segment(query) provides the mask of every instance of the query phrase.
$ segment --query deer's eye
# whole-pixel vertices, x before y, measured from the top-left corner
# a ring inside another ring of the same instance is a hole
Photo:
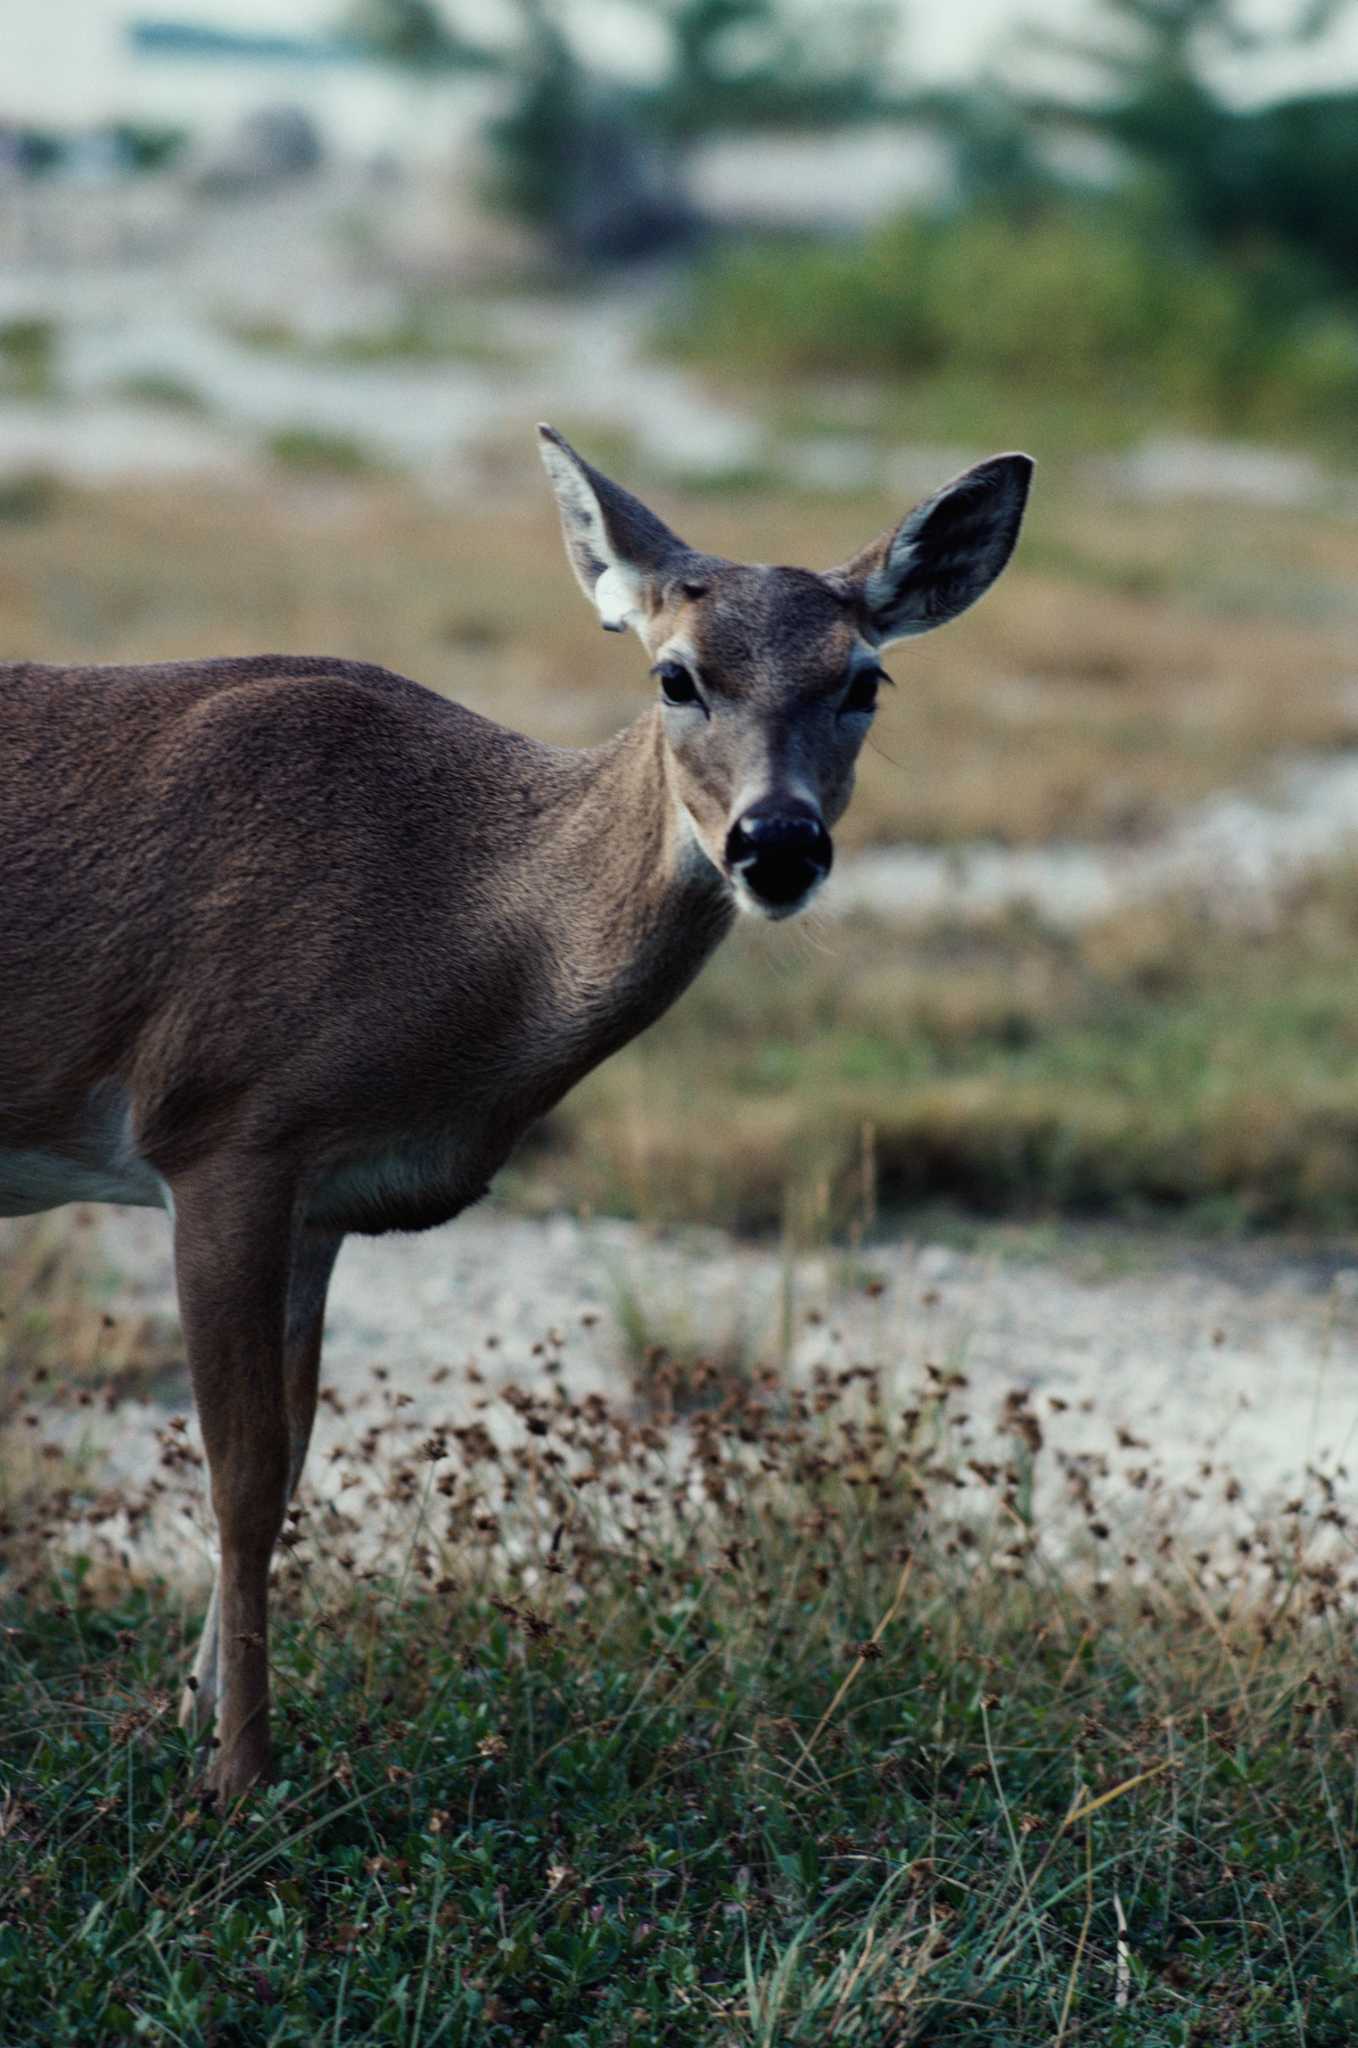
[[[681,663],[674,661],[662,661],[652,672],[659,682],[663,701],[672,706],[686,706],[701,702],[692,674]]]
[[[866,669],[860,671],[849,684],[841,703],[841,712],[849,714],[870,714],[876,709],[879,685],[884,678],[880,670]]]

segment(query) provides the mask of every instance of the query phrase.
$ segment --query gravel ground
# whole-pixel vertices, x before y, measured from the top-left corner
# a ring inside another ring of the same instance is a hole
[[[1028,848],[976,843],[948,847],[892,846],[871,849],[842,863],[824,900],[831,914],[866,909],[904,924],[924,924],[935,918],[981,919],[1027,904],[1047,922],[1077,929],[1130,904],[1172,897],[1186,899],[1201,913],[1236,927],[1267,927],[1277,919],[1289,887],[1338,858],[1350,857],[1358,841],[1358,755],[1349,752],[1282,763],[1263,796],[1224,790],[1185,810],[1144,846],[1102,846],[1069,841]]]
[[[1017,1390],[1028,1395],[1056,1449],[1103,1466],[1114,1489],[1148,1463],[1184,1497],[1185,1535],[1228,1538],[1243,1513],[1277,1508],[1316,1467],[1340,1476],[1358,1435],[1358,1265],[1256,1244],[1206,1249],[1120,1234],[998,1232],[966,1251],[898,1235],[883,1237],[856,1258],[813,1256],[794,1261],[708,1233],[662,1237],[619,1221],[531,1220],[497,1211],[492,1203],[443,1231],[347,1243],[332,1287],[322,1408],[307,1474],[314,1494],[335,1499],[355,1484],[381,1485],[380,1462],[434,1427],[480,1415],[494,1428],[517,1426],[495,1397],[506,1384],[542,1394],[550,1372],[570,1394],[637,1401],[637,1357],[652,1342],[787,1363],[799,1379],[824,1364],[871,1363],[883,1367],[890,1399],[907,1404],[927,1382],[928,1367],[966,1374],[962,1454],[994,1451],[1001,1406]],[[42,1439],[75,1456],[93,1489],[138,1494],[165,1474],[164,1446],[197,1443],[183,1374],[168,1376],[156,1396],[82,1408],[55,1404],[41,1414]],[[173,1313],[167,1222],[156,1213],[97,1211],[101,1251],[118,1278],[113,1313]],[[207,1570],[210,1545],[205,1518],[172,1484],[136,1537],[140,1561],[183,1577]],[[356,1437],[385,1416],[392,1424],[381,1448],[357,1449]],[[1247,1508],[1232,1508],[1228,1473],[1244,1483]]]

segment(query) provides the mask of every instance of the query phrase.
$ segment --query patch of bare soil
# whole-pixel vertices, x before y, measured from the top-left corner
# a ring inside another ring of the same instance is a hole
[[[711,1374],[751,1375],[770,1362],[795,1383],[867,1363],[882,1369],[885,1398],[908,1407],[955,1374],[953,1456],[966,1485],[969,1456],[983,1461],[1011,1437],[1015,1398],[1059,1450],[1048,1485],[1095,1467],[1136,1513],[1138,1488],[1180,1488],[1202,1536],[1228,1536],[1239,1483],[1255,1504],[1281,1506],[1317,1468],[1343,1479],[1358,1431],[1358,1267],[1246,1245],[1216,1255],[1124,1237],[1063,1234],[1053,1250],[1003,1232],[968,1251],[892,1236],[855,1256],[813,1254],[794,1260],[706,1233],[660,1237],[621,1221],[527,1220],[485,1209],[440,1232],[347,1243],[331,1294],[323,1400],[307,1478],[317,1505],[381,1484],[383,1460],[397,1467],[420,1439],[478,1422],[494,1431],[512,1417],[515,1391],[649,1410],[662,1355],[712,1359]],[[91,1506],[91,1528],[142,1563],[190,1579],[209,1570],[210,1543],[195,1430],[184,1375],[163,1380],[159,1397],[64,1405],[58,1392],[38,1406],[36,1432]],[[113,1316],[154,1317],[172,1310],[168,1225],[158,1214],[105,1209],[97,1222],[105,1258],[123,1276]],[[150,1490],[150,1512],[127,1521],[109,1504]]]

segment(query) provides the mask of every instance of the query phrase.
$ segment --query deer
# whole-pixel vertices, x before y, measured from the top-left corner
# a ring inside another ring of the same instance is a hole
[[[605,629],[640,638],[657,695],[632,723],[606,743],[576,750],[536,742],[390,670],[341,659],[272,655],[139,665],[0,665],[0,1215],[31,1214],[74,1201],[158,1206],[168,1214],[183,1341],[207,1464],[219,1567],[180,1720],[207,1749],[206,1791],[225,1806],[270,1772],[268,1587],[271,1559],[305,1460],[316,1405],[327,1289],[345,1235],[422,1231],[450,1220],[479,1198],[520,1137],[586,1073],[662,1015],[742,914],[778,921],[804,910],[824,884],[882,682],[882,649],[951,621],[987,591],[1014,552],[1034,464],[1025,454],[1001,454],[973,466],[830,572],[738,562],[697,551],[545,424],[537,430],[571,569]]]

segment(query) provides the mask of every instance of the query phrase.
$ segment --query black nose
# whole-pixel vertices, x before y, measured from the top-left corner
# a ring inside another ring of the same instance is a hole
[[[792,907],[829,872],[833,856],[832,842],[819,816],[808,804],[792,802],[756,805],[744,813],[729,830],[726,852],[728,865],[754,894],[769,906]]]

